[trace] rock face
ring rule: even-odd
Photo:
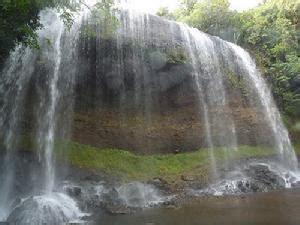
[[[222,179],[211,185],[207,188],[200,191],[200,194],[219,195],[227,195],[247,193],[264,192],[283,189],[289,186],[297,187],[297,179],[294,174],[289,171],[282,168],[275,164],[265,164],[254,162],[244,166],[241,168],[235,168],[233,173],[229,173]]]
[[[60,72],[67,76],[60,76],[58,89],[61,93],[57,108],[57,114],[62,126],[69,129],[59,129],[57,136],[69,138],[66,134],[71,132],[70,136],[73,141],[102,148],[117,148],[144,154],[181,152],[197,150],[202,147],[209,147],[212,141],[214,146],[230,146],[232,141],[239,145],[256,145],[260,144],[269,145],[272,141],[272,133],[262,114],[251,102],[255,101],[256,96],[243,78],[245,71],[236,64],[237,57],[225,42],[215,37],[210,36],[192,29],[176,23],[164,20],[158,17],[124,11],[119,14],[120,25],[109,37],[101,35],[105,28],[98,27],[94,35],[89,35],[84,32],[90,20],[84,18],[81,27],[81,31],[78,40],[69,40],[63,36],[62,45],[69,41],[75,41],[72,57],[68,56],[67,52],[63,52]],[[37,55],[32,78],[29,82],[29,87],[25,97],[25,109],[22,128],[28,133],[37,128],[33,122],[36,115],[35,110],[38,106],[39,96],[43,95],[43,89],[47,84],[47,71],[52,70],[48,62],[42,62]],[[197,52],[191,52],[197,47]]]
[[[212,68],[206,68],[205,62],[198,69],[193,65],[192,56],[188,49],[184,33],[178,24],[166,21],[154,16],[137,15],[128,13],[122,14],[120,31],[111,39],[103,40],[99,36],[80,40],[80,62],[83,62],[78,74],[75,91],[76,98],[72,140],[102,148],[118,148],[141,153],[163,153],[172,152],[176,149],[183,151],[195,150],[209,145],[207,139],[202,101],[207,101],[210,105],[207,113],[211,115],[210,127],[216,127],[211,134],[215,146],[224,145],[223,141],[228,133],[221,133],[217,127],[220,119],[230,114],[235,124],[238,144],[247,145],[268,144],[272,137],[268,137],[268,126],[264,121],[264,116],[248,103],[256,96],[251,96],[250,89],[248,94],[247,86],[242,79],[243,70],[234,66],[235,57],[230,53],[226,56],[222,40],[206,35],[204,39],[209,39],[215,49],[203,50],[204,51],[213,51],[217,54],[218,60],[211,59]],[[222,81],[226,97],[227,105],[217,106],[219,96],[211,96],[215,91],[217,95]],[[200,96],[195,78],[195,69],[198,70],[203,87],[206,96]],[[221,74],[220,80],[214,77],[217,72]],[[200,60],[204,61],[203,56],[199,55]],[[209,97],[213,100],[204,100]]]
[[[256,192],[259,191],[270,190],[281,189],[285,188],[285,180],[277,174],[270,170],[268,166],[266,165],[254,165],[252,166],[251,166],[247,169],[246,174],[254,180],[253,182],[256,186],[252,185],[252,190]]]

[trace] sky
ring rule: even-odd
[[[251,8],[255,7],[256,6],[263,1],[261,0],[230,0],[231,6],[230,6],[231,8],[236,10],[241,11]]]
[[[124,3],[125,1],[132,8],[138,11],[141,11],[149,13],[156,13],[159,8],[162,7],[167,7],[171,9],[175,9],[178,5],[179,0],[118,0]],[[231,4],[231,9],[235,9],[239,11],[241,11],[247,9],[252,8],[258,5],[263,0],[229,0]],[[97,1],[95,0],[85,0],[91,4],[91,3]]]

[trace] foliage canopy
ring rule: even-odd
[[[212,35],[218,36],[226,40],[236,43],[249,50],[255,57],[260,69],[272,86],[273,93],[281,110],[286,114],[295,117],[300,117],[300,49],[299,45],[300,39],[300,0],[267,0],[262,4],[255,8],[243,12],[239,12],[230,9],[229,0],[182,0],[180,8],[174,12],[169,12],[168,9],[161,9],[158,15],[174,19],[181,21]]]
[[[84,2],[84,0],[1,0],[0,3],[0,68],[10,50],[14,48],[15,45],[22,42],[24,44],[35,48],[39,48],[36,31],[43,27],[39,20],[39,12],[46,8],[53,8],[57,9],[67,29],[72,28],[74,15],[83,7],[88,7]],[[115,18],[111,14],[112,10],[113,0],[98,0],[95,6],[91,10],[93,15],[99,19],[97,21],[108,23],[114,20],[114,24],[116,24]],[[109,22],[107,18],[111,19]]]

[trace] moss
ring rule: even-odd
[[[107,173],[107,174],[120,177],[123,181],[136,180],[146,181],[155,177],[161,177],[167,180],[172,180],[172,181],[180,179],[181,175],[186,174],[194,176],[203,179],[208,179],[209,168],[210,162],[209,157],[210,153],[210,149],[203,149],[196,151],[177,154],[143,155],[137,155],[124,150],[114,149],[101,149],[86,145],[71,142],[61,141],[57,141],[55,145],[55,149],[58,159],[70,164],[76,167],[89,170]],[[235,150],[223,148],[216,148],[214,151],[218,165],[222,166],[222,164],[227,157],[234,160],[245,158],[270,156],[275,153],[272,149],[263,147],[240,146],[238,150]],[[31,136],[23,136],[20,140],[20,149],[30,151],[32,151],[34,144],[30,137]],[[298,153],[300,153],[300,145],[296,148]]]
[[[179,47],[172,49],[166,51],[167,58],[167,62],[171,64],[185,64],[189,62],[188,57],[186,52],[183,48]]]
[[[67,161],[72,165],[81,168],[105,172],[109,174],[115,175],[120,177],[124,180],[147,180],[156,177],[172,178],[177,177],[183,174],[193,174],[204,177],[207,176],[209,164],[209,149],[203,149],[198,151],[186,153],[176,154],[152,155],[136,155],[129,152],[116,149],[98,149],[90,146],[73,143],[62,143],[57,146],[60,152],[67,152],[66,157]],[[271,149],[263,148],[258,148],[246,146],[241,146],[239,151],[235,151],[231,154],[231,158],[235,159],[253,157],[266,156],[272,154]],[[215,150],[217,160],[221,163],[225,159],[228,149],[223,148],[219,148]]]
[[[294,146],[294,149],[297,155],[299,155],[300,153],[300,141],[298,144],[297,142]]]
[[[32,137],[32,135],[22,135],[18,141],[18,146],[20,150],[25,151],[32,151],[34,149],[34,145],[35,145],[34,141]]]
[[[237,74],[231,70],[228,70],[225,72],[227,77],[230,84],[233,88],[236,88],[240,90],[242,95],[244,98],[248,98],[249,96],[249,94],[247,90],[247,86],[241,77]]]

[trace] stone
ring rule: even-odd
[[[174,152],[174,154],[179,154],[180,152],[180,150],[179,149],[175,149]]]
[[[146,183],[153,185],[157,188],[164,191],[168,191],[170,190],[170,186],[168,182],[164,179],[159,177],[156,177]]]
[[[66,190],[69,195],[75,197],[79,197],[81,195],[82,191],[82,189],[78,186],[74,186],[70,187],[67,187]]]
[[[250,165],[248,169],[246,169],[246,174],[252,179],[251,181],[250,188],[253,192],[262,191],[273,190],[278,189],[285,188],[285,183],[284,179],[271,170],[270,169],[267,165],[256,164],[254,165]]]
[[[295,188],[300,188],[300,181],[294,183],[292,183],[292,187]]]
[[[191,176],[186,175],[182,175],[181,178],[183,181],[192,182],[190,181],[195,181],[195,178]]]
[[[102,198],[103,202],[105,202],[109,203],[113,202],[117,203],[116,202],[120,203],[121,200],[119,199],[119,195],[117,190],[115,188],[111,188],[108,192],[103,194]]]
[[[105,208],[108,213],[113,214],[130,214],[134,211],[132,209],[124,205],[107,205],[106,208]]]

